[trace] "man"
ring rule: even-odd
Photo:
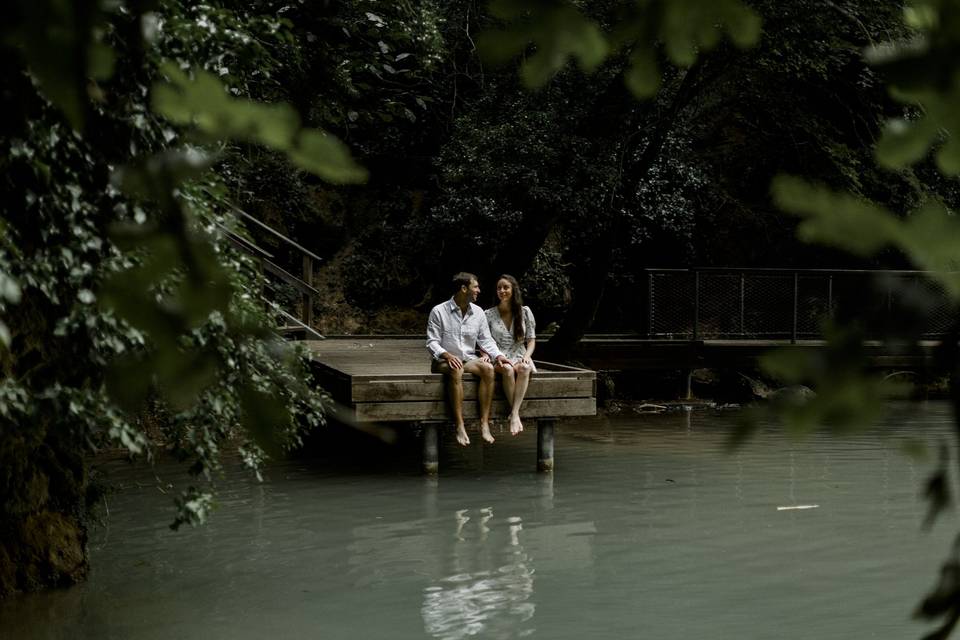
[[[478,379],[478,398],[480,409],[480,425],[482,438],[489,443],[494,442],[489,423],[494,387],[494,367],[489,358],[502,362],[507,362],[490,335],[488,322],[482,308],[475,304],[480,291],[476,275],[464,272],[454,275],[453,283],[455,290],[451,299],[434,307],[431,311],[428,320],[426,345],[434,360],[433,370],[444,373],[449,379],[449,399],[457,427],[457,440],[460,445],[468,445],[470,441],[464,425],[463,412],[463,373],[473,373]],[[486,354],[477,355],[477,344]]]

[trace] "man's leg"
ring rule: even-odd
[[[453,414],[456,426],[456,436],[457,442],[464,447],[470,443],[464,424],[463,413],[463,391],[462,376],[464,369],[456,369],[452,367],[446,362],[442,361],[436,365],[436,369],[448,377],[448,391],[450,407]]]
[[[475,359],[464,364],[464,371],[475,375],[478,379],[478,399],[480,410],[480,425],[482,438],[489,443],[493,443],[494,439],[491,433],[489,424],[495,377],[494,368],[491,363]]]

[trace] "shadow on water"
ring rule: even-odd
[[[296,460],[310,463],[323,471],[338,474],[391,473],[416,474],[420,473],[420,454],[422,445],[419,430],[411,425],[385,425],[365,430],[331,421],[327,426],[313,431],[306,440],[302,449],[293,455]]]

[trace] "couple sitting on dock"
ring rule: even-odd
[[[531,358],[535,347],[535,320],[529,307],[523,306],[519,284],[513,276],[501,275],[496,284],[497,305],[484,311],[475,303],[481,290],[475,275],[461,271],[453,277],[454,294],[451,299],[434,307],[430,314],[427,327],[427,347],[433,358],[433,371],[444,373],[449,379],[449,400],[456,424],[458,443],[465,446],[470,442],[464,425],[463,410],[463,372],[477,376],[481,436],[488,443],[495,442],[490,430],[490,418],[496,374],[501,376],[505,395],[511,406],[510,431],[513,436],[524,430],[519,413],[531,374],[537,370]]]

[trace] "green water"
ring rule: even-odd
[[[881,429],[852,437],[815,436],[797,444],[772,425],[738,453],[724,454],[723,442],[736,414],[708,412],[602,418],[560,424],[557,435],[557,469],[552,476],[534,473],[536,433],[532,428],[514,440],[501,432],[495,445],[459,449],[449,436],[442,442],[440,478],[430,479],[418,475],[415,443],[393,450],[355,438],[328,443],[320,458],[273,464],[260,485],[234,464],[221,483],[220,507],[206,527],[174,533],[166,527],[171,519],[169,485],[181,481],[179,468],[164,463],[153,469],[112,461],[100,465],[120,491],[108,497],[109,519],[91,534],[93,571],[88,583],[65,591],[20,597],[0,604],[0,637],[21,639],[408,638],[798,638],[918,638],[927,627],[910,619],[911,610],[933,582],[959,523],[949,515],[929,533],[919,530],[925,507],[918,497],[931,464],[912,461],[899,452],[904,440],[919,435],[933,443],[950,437],[950,415],[946,404],[899,406]]]

